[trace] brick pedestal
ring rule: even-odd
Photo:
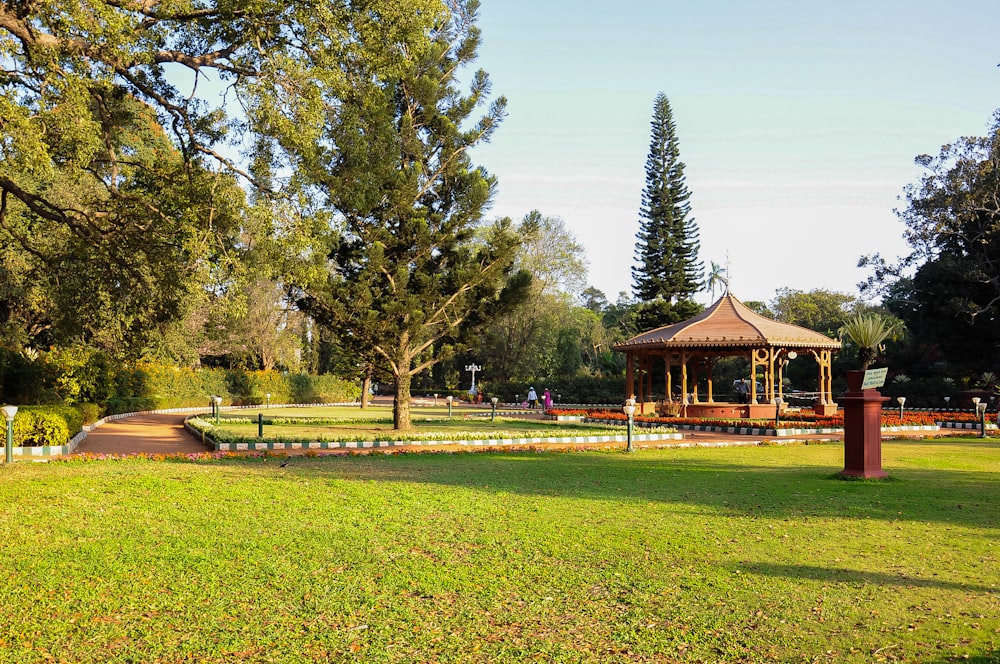
[[[845,477],[875,479],[887,477],[887,473],[881,468],[881,412],[883,403],[890,400],[884,397],[875,389],[861,390],[864,375],[863,371],[847,371],[848,391],[836,401],[844,408],[844,437],[845,457],[844,468],[840,474]]]

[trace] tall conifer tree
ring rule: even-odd
[[[685,183],[684,163],[680,161],[676,130],[669,99],[661,91],[654,102],[650,148],[646,164],[646,185],[642,195],[640,230],[637,236],[635,254],[636,264],[632,269],[634,294],[641,303],[655,303],[659,305],[645,308],[659,312],[646,323],[667,324],[681,320],[681,316],[698,308],[689,300],[701,287],[702,263],[698,260],[699,244],[698,229],[694,219],[690,217],[690,193]]]

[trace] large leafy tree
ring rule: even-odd
[[[851,315],[860,311],[861,305],[854,296],[826,289],[816,289],[806,292],[790,288],[779,288],[768,307],[772,317],[779,321],[801,326],[834,338]]]
[[[640,302],[649,303],[659,301],[664,304],[651,308],[645,324],[667,324],[681,320],[693,311],[690,306],[682,306],[683,311],[671,312],[675,306],[688,300],[701,289],[703,266],[698,257],[700,246],[698,228],[690,212],[690,193],[687,187],[671,106],[667,97],[661,92],[655,99],[651,130],[650,148],[646,163],[646,181],[640,209],[640,224],[635,251],[636,264],[632,269],[634,294]]]
[[[531,380],[551,375],[555,361],[555,349],[562,329],[570,325],[573,297],[582,290],[586,282],[587,266],[583,248],[561,219],[532,211],[523,218],[517,230],[521,240],[514,267],[531,275],[532,281],[530,297],[495,320],[485,329],[480,339],[478,357],[490,359],[484,365],[485,376],[501,380]],[[567,333],[563,333],[563,344],[568,347]]]
[[[386,8],[385,13],[363,12],[348,42],[309,39],[308,57],[324,73],[303,83],[300,79],[279,77],[275,85],[262,88],[251,114],[276,140],[258,146],[258,168],[265,169],[288,159],[293,175],[287,185],[312,207],[303,207],[300,225],[282,233],[304,238],[301,263],[289,275],[299,306],[338,335],[338,343],[390,374],[395,385],[394,421],[396,429],[410,428],[410,387],[413,377],[443,359],[434,347],[463,343],[526,288],[531,279],[514,275],[512,267],[519,240],[509,220],[482,229],[481,219],[496,186],[493,177],[471,163],[470,148],[488,140],[504,114],[504,98],[489,102],[490,84],[485,71],[474,72],[467,95],[459,91],[459,72],[475,58],[481,34],[475,24],[477,2],[425,3],[421,11]],[[489,108],[476,122],[471,116],[484,104]]]
[[[906,226],[905,236],[912,249],[910,254],[894,265],[877,255],[865,257],[860,264],[874,268],[874,275],[864,287],[883,296],[886,307],[903,320],[914,337],[937,347],[955,369],[967,373],[977,373],[1000,366],[1000,198],[1000,116],[999,112],[989,133],[986,137],[966,137],[942,148],[937,156],[923,155],[915,160],[928,171],[920,181],[907,187],[905,194],[906,206],[897,213]]]
[[[197,95],[198,83],[213,77],[238,87],[254,76],[261,53],[280,48],[287,35],[277,28],[285,3],[177,2],[116,2],[109,0],[52,0],[48,2],[0,2],[0,235],[5,248],[4,269],[15,292],[6,293],[2,307],[12,330],[23,320],[34,344],[58,343],[73,329],[84,342],[134,355],[151,335],[183,316],[185,305],[231,238],[243,196],[231,177],[217,173],[214,164],[228,162],[214,149],[228,128],[224,112]],[[8,333],[8,342],[17,345],[26,341]]]

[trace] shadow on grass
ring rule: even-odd
[[[485,492],[586,499],[645,502],[694,506],[726,514],[749,516],[802,518],[817,517],[940,522],[976,528],[998,529],[1000,518],[994,499],[1000,486],[1000,476],[997,472],[905,467],[891,470],[891,481],[847,482],[830,478],[839,468],[822,465],[776,466],[746,465],[746,455],[720,461],[721,450],[714,454],[659,455],[599,453],[528,453],[376,456],[345,459],[291,459],[286,470],[322,479],[333,478],[422,483],[466,488]]]
[[[901,574],[866,572],[841,568],[804,565],[791,565],[761,562],[745,562],[738,569],[762,575],[780,578],[814,580],[825,582],[844,583],[885,587],[892,586],[912,588],[929,588],[955,590],[988,594],[995,592],[995,588],[983,585],[959,583],[929,578],[916,578]]]

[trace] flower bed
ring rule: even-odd
[[[897,410],[882,410],[881,426],[885,428],[900,427],[933,427],[939,422],[967,422],[978,423],[978,418],[972,413],[959,411],[951,412],[905,411],[901,420]],[[635,422],[673,426],[700,426],[762,428],[774,428],[774,418],[762,419],[737,419],[662,417],[654,415],[636,415]],[[844,426],[842,413],[830,416],[822,416],[811,413],[790,412],[781,417],[777,429],[838,429]],[[567,413],[586,413],[587,417],[604,420],[625,421],[627,416],[619,410],[609,409],[591,409],[584,411],[564,411]]]

